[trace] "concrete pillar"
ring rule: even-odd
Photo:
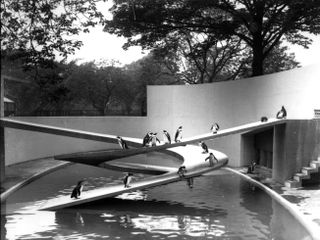
[[[4,127],[0,126],[0,172],[0,182],[2,182],[4,180],[5,176],[5,150]],[[0,93],[0,118],[3,118],[4,116],[4,78],[5,77],[1,76]]]
[[[284,175],[284,169],[287,165],[285,162],[285,131],[286,125],[284,124],[280,124],[282,125],[277,125],[274,127],[273,144],[273,163],[272,176],[273,180],[277,181],[278,182],[283,182],[289,177],[286,175]]]

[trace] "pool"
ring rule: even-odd
[[[89,239],[196,239],[229,239],[236,240],[243,239],[304,240],[311,239],[307,231],[280,205],[261,190],[253,187],[237,175],[224,170],[219,170],[194,179],[194,188],[189,188],[185,181],[178,182],[139,191],[123,194],[115,198],[111,198],[84,205],[57,211],[37,211],[47,200],[62,195],[70,194],[73,186],[80,179],[86,178],[87,182],[85,190],[116,183],[122,183],[122,179],[125,173],[77,164],[53,172],[35,181],[11,195],[2,206],[1,225],[1,239],[13,240],[18,239]],[[147,176],[142,174],[135,174],[136,180]]]

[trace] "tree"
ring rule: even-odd
[[[93,62],[88,62],[90,63],[85,63],[78,66],[75,64],[71,65],[70,75],[67,80],[66,87],[71,90],[70,96],[74,102],[83,102],[88,103],[100,112],[100,115],[107,115],[109,106],[115,98],[115,91],[118,87],[120,82],[123,81],[123,74],[121,69],[112,65],[106,66],[98,66]]]
[[[30,67],[39,66],[50,66],[55,58],[55,53],[60,54],[64,59],[69,54],[73,53],[76,49],[80,47],[82,43],[80,41],[72,39],[71,36],[75,35],[82,31],[89,32],[89,27],[94,26],[98,23],[103,21],[103,15],[97,9],[96,0],[55,0],[51,1],[43,0],[1,0],[1,51],[15,51],[19,53],[19,57],[24,57],[26,65]]]
[[[314,34],[319,34],[320,30],[320,1],[316,0],[221,0],[214,1],[200,0],[182,0],[178,1],[162,0],[156,0],[152,1],[144,0],[127,1],[119,0],[114,3],[112,10],[113,19],[106,22],[105,31],[114,34],[127,37],[128,41],[124,47],[128,47],[132,45],[139,45],[145,48],[156,48],[164,42],[171,36],[175,34],[181,35],[181,31],[187,31],[191,34],[206,34],[210,36],[207,41],[227,40],[233,36],[244,42],[251,48],[252,58],[252,76],[263,75],[263,62],[278,43],[284,39],[292,43],[301,45],[307,47],[312,41],[303,34],[307,32]]]

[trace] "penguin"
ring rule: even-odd
[[[171,144],[171,138],[169,133],[165,130],[163,130],[164,140],[165,144]]]
[[[247,173],[250,174],[254,173],[255,168],[256,164],[253,160],[249,166],[248,165]]]
[[[81,194],[81,193],[83,189],[83,183],[84,181],[82,180],[78,182],[76,186],[73,190],[71,194],[71,198],[75,198],[78,199]]]
[[[214,166],[214,161],[213,163],[214,159],[218,164],[218,159],[214,156],[212,152],[211,152],[207,158],[206,157],[205,161],[209,160],[209,164],[210,166]]]
[[[182,178],[186,176],[184,175],[187,171],[185,166],[180,166],[177,172],[180,178]]]
[[[124,184],[125,189],[126,188],[129,188],[130,187],[130,183],[132,179],[133,174],[132,173],[128,173],[123,180]]]
[[[267,122],[268,120],[269,119],[265,116],[264,116],[262,117],[261,118],[261,122]]]
[[[182,126],[180,126],[177,130],[175,134],[175,142],[181,142],[182,136]]]
[[[143,139],[143,147],[147,147],[149,144],[151,139],[152,133],[153,132],[148,132]]]
[[[283,107],[285,106],[282,106],[280,111],[277,113],[276,118],[278,119],[282,119],[286,118],[287,114],[287,112],[285,108]]]
[[[119,136],[117,137],[118,141],[119,144],[122,149],[129,149],[129,148],[126,142],[124,141],[126,140],[124,140]]]
[[[203,150],[202,154],[203,153],[208,153],[208,146],[202,141],[200,141],[199,144],[202,148]]]
[[[220,128],[220,126],[216,123],[212,125],[210,130],[211,130],[213,134],[217,133],[217,132]]]
[[[157,136],[157,133],[153,133],[151,136],[151,141],[152,147],[156,146],[156,143],[159,142],[160,144],[160,140],[157,138],[156,134]]]

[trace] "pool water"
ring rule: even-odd
[[[115,198],[110,198],[71,208],[54,211],[39,211],[38,208],[45,204],[46,200],[62,195],[69,195],[76,182],[80,179],[86,179],[85,191],[96,187],[121,183],[125,173],[117,172],[105,169],[77,164],[53,172],[41,178],[12,194],[2,206],[1,225],[1,239],[15,240],[20,239],[78,239],[82,240],[107,239],[192,239],[251,240],[263,239],[284,240],[306,240],[311,239],[305,229],[280,205],[260,189],[254,188],[238,176],[225,170],[219,170],[194,179],[194,188],[189,188],[185,181],[178,182],[139,191],[123,194]],[[148,176],[140,174],[135,174],[135,181]]]

